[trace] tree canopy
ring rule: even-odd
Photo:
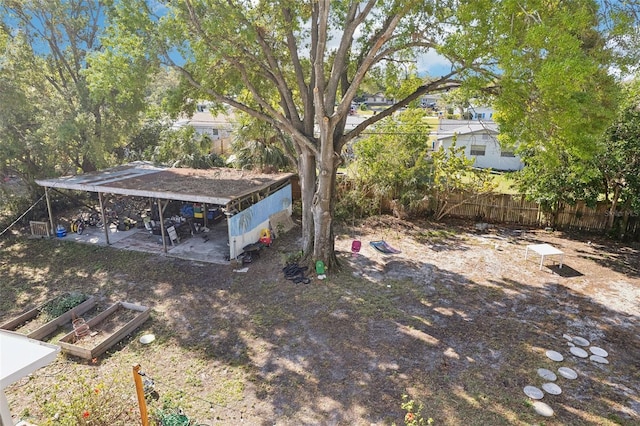
[[[597,158],[597,165],[602,177],[603,192],[612,203],[611,207],[609,227],[613,225],[615,209],[619,200],[627,209],[640,210],[640,81],[636,81],[626,87],[624,100],[620,107],[615,120],[607,129],[602,138],[603,151]]]
[[[362,132],[427,93],[444,92],[456,86],[494,98],[505,144],[520,144],[523,148],[561,146],[575,158],[586,159],[595,155],[595,138],[612,118],[610,111],[618,100],[611,69],[626,71],[638,51],[636,4],[572,0],[567,2],[463,0],[272,1],[250,0],[188,0],[161,2],[142,0],[67,0],[60,2],[21,2],[1,0],[4,28],[17,27],[19,31],[4,31],[2,41],[14,49],[4,49],[1,72],[21,76],[8,84],[3,96],[32,97],[28,90],[12,90],[16,84],[34,88],[35,93],[48,95],[38,103],[25,104],[14,114],[23,121],[10,140],[31,140],[28,156],[36,155],[38,144],[60,142],[58,153],[71,166],[87,171],[107,163],[115,147],[123,145],[123,133],[139,123],[137,112],[143,109],[146,86],[161,66],[170,67],[181,75],[182,81],[173,98],[174,105],[192,106],[199,98],[230,106],[266,123],[291,143],[286,154],[296,159],[302,188],[303,220],[303,249],[309,257],[333,263],[333,222],[337,168],[342,164],[342,149]],[[352,102],[364,87],[377,86],[396,99],[394,104],[351,129],[344,128]],[[416,78],[414,71],[419,58],[434,51],[452,65],[443,75]],[[107,5],[107,27],[102,27],[102,4]],[[7,62],[9,51],[23,58]],[[14,144],[25,158],[24,147]],[[43,120],[29,122],[34,115]]]
[[[548,3],[538,0],[523,2],[398,0],[394,1],[292,1],[209,1],[191,0],[167,2],[160,6],[143,0],[114,0],[110,19],[114,43],[108,54],[134,58],[152,58],[181,72],[186,84],[182,86],[184,99],[207,99],[232,106],[270,125],[291,139],[302,185],[303,219],[303,250],[315,259],[333,261],[333,223],[335,179],[344,146],[366,129],[428,92],[444,91],[460,85],[495,96],[506,144],[561,144],[579,159],[592,155],[594,134],[604,129],[609,111],[590,108],[595,104],[607,106],[615,104],[614,81],[607,71],[612,64],[624,65],[616,51],[632,39],[634,10],[606,8],[591,0]],[[379,114],[373,115],[350,131],[344,128],[351,104],[361,87],[371,87],[374,79],[386,79],[388,93],[395,95],[395,104]],[[417,58],[433,50],[452,63],[446,75],[405,79]]]
[[[0,53],[0,94],[2,98],[0,116],[0,138],[3,148],[0,152],[0,161],[30,183],[36,177],[56,174],[69,174],[92,171],[116,163],[114,152],[124,144],[125,137],[139,126],[139,111],[144,110],[144,97],[139,94],[147,87],[144,80],[132,78],[119,83],[120,90],[102,90],[98,76],[105,77],[108,70],[122,69],[124,65],[115,56],[101,72],[90,73],[89,57],[103,49],[106,39],[101,38],[105,21],[103,3],[95,0],[68,0],[56,2],[0,0],[0,27],[2,31],[2,49]],[[121,73],[132,77],[134,72]]]

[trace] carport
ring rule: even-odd
[[[292,200],[291,178],[295,175],[290,173],[264,174],[228,168],[198,169],[159,167],[147,162],[135,162],[96,172],[50,179],[36,180],[37,184],[44,186],[51,229],[55,229],[49,194],[49,189],[63,189],[92,192],[97,193],[103,223],[107,223],[104,205],[104,194],[111,194],[148,198],[157,202],[164,254],[167,254],[167,243],[164,213],[169,202],[173,200],[191,203],[199,203],[205,206],[215,206],[221,208],[225,215],[228,229],[229,258],[233,259],[242,253],[242,248],[259,240],[261,229],[268,228],[274,216],[290,216]],[[104,226],[105,241],[110,244],[108,227]]]

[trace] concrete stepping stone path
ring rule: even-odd
[[[552,360],[558,362],[560,362],[564,360],[564,356],[558,352],[556,351],[551,350],[547,350],[546,352],[546,356]]]
[[[609,364],[609,361],[605,358],[601,356],[595,355],[591,355],[589,358],[591,361],[602,364]]]
[[[608,352],[605,350],[599,347],[593,346],[592,345],[589,349],[592,354],[598,356],[602,357],[606,357],[608,356]]]
[[[553,416],[554,412],[554,410],[547,404],[541,401],[536,401],[533,403],[533,407],[536,413],[540,415],[545,417],[549,417]]]
[[[577,346],[575,346],[570,348],[570,352],[574,355],[581,358],[586,358],[589,356],[587,352],[583,349]]]
[[[544,397],[544,393],[538,388],[534,386],[524,386],[524,393],[529,397],[535,400],[538,400],[543,398]]]
[[[550,381],[555,381],[557,378],[556,374],[550,370],[543,368],[539,368],[537,371],[538,375],[544,379]]]
[[[545,368],[537,368],[537,374],[546,381],[540,388],[530,385],[524,387],[524,393],[530,398],[534,400],[533,407],[536,413],[547,418],[553,416],[554,411],[547,403],[540,401],[544,396],[545,392],[550,395],[558,395],[562,394],[562,388],[557,384],[553,382],[559,377],[552,371]],[[604,349],[597,346],[592,346],[588,339],[578,336],[572,336],[564,333],[562,337],[567,341],[567,345],[571,354],[579,358],[588,358],[593,362],[604,364],[609,364],[608,356],[608,352]],[[563,378],[570,380],[574,380],[578,378],[578,373],[571,368],[563,366],[558,368],[558,374]],[[564,360],[564,356],[559,352],[552,350],[546,350],[545,355],[553,361],[560,362]],[[589,352],[582,347],[588,347]]]
[[[561,376],[570,380],[575,380],[578,376],[577,372],[572,369],[568,367],[561,367],[557,370]]]
[[[561,388],[556,384],[555,383],[547,382],[549,383],[545,383],[542,385],[542,389],[546,392],[552,395],[560,395],[562,392]]]
[[[576,336],[575,335],[572,339],[572,342],[580,346],[589,346],[590,344],[590,342],[586,339],[582,337]]]

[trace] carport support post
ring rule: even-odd
[[[163,205],[161,200],[159,199],[155,199],[157,200],[159,216],[161,233],[161,236],[163,244],[163,248],[165,255],[167,252],[167,247],[165,237],[165,232],[163,214],[164,210],[168,204],[169,200],[168,199],[164,206]]]
[[[102,221],[107,245],[110,245],[109,236],[109,227],[110,225],[106,220],[105,210],[103,204],[103,200],[102,193],[98,191],[100,209],[101,213]]]
[[[51,234],[52,236],[56,236],[56,231],[58,231],[54,227],[53,217],[51,207],[49,194],[48,189],[45,185],[44,190],[45,188],[45,193],[46,201],[49,217],[49,219],[51,227]]]
[[[207,220],[208,212],[208,207],[206,203],[203,203],[203,212],[204,210],[203,219],[203,223],[205,228],[208,228],[208,218]]]

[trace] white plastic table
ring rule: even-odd
[[[544,262],[545,257],[550,256],[559,255],[560,257],[559,268],[562,268],[563,264],[564,252],[554,247],[549,244],[538,244],[534,245],[527,245],[525,255],[525,262],[527,259],[529,250],[530,250],[536,253],[541,257],[539,269],[541,270]]]
[[[4,390],[9,385],[55,360],[60,349],[60,347],[32,339],[22,335],[4,330],[0,330],[0,424],[7,426],[12,426],[13,422]]]

